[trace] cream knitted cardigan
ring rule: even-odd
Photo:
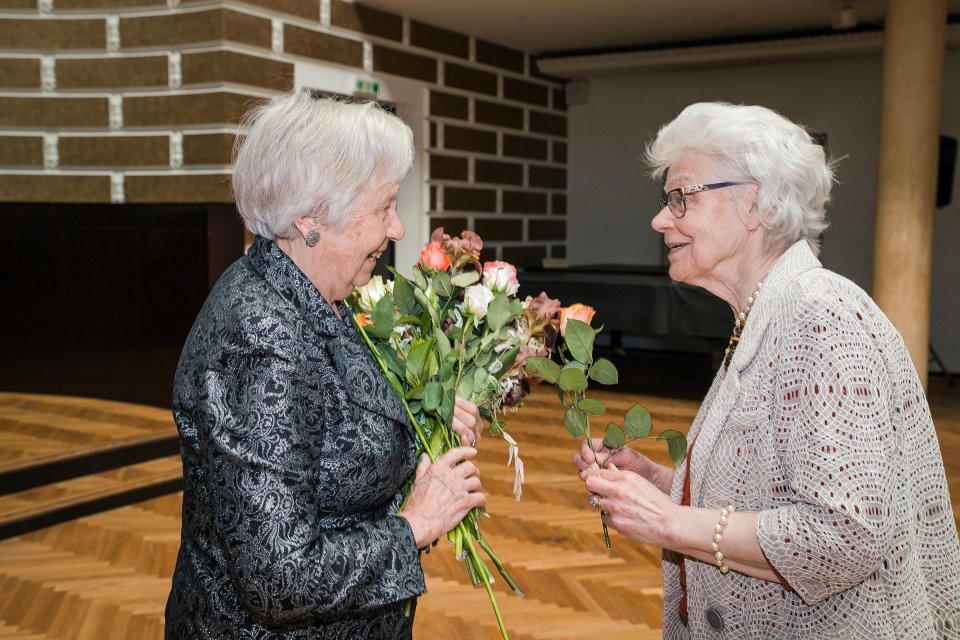
[[[696,438],[690,475],[692,505],[718,509],[732,503],[739,511],[759,512],[756,533],[766,557],[794,590],[732,571],[723,576],[713,565],[664,553],[664,638],[844,638],[855,639],[960,638],[960,550],[938,442],[925,396],[900,335],[867,294],[850,281],[823,268],[804,240],[785,251],[765,280],[728,371],[718,373],[689,433]],[[683,625],[678,616],[680,560],[686,562],[689,626]],[[677,467],[671,495],[679,503],[687,462]],[[704,548],[711,532],[704,532]]]

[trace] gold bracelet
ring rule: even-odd
[[[723,540],[722,533],[728,521],[730,515],[734,514],[735,508],[731,504],[720,510],[720,518],[718,522],[714,527],[713,537],[709,548],[714,552],[715,564],[721,574],[727,574],[729,569],[725,563],[723,554],[720,550],[720,545]]]

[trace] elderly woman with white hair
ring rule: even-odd
[[[664,638],[960,638],[960,549],[939,447],[924,391],[899,334],[869,296],[852,282],[823,268],[816,255],[834,173],[822,149],[802,128],[765,107],[702,103],[691,105],[661,129],[646,153],[655,178],[665,178],[665,194],[652,224],[667,244],[671,279],[703,287],[729,304],[736,319],[726,356],[689,432],[689,454],[675,471],[628,449],[613,454],[599,445],[597,456],[585,445],[574,458],[591,498],[610,526],[629,539],[664,548]]]
[[[400,182],[412,163],[412,132],[403,122],[374,103],[356,104],[296,94],[278,97],[250,111],[236,155],[233,182],[240,214],[256,238],[247,255],[230,267],[213,288],[194,325],[182,353],[175,380],[174,415],[180,433],[185,485],[181,544],[166,612],[166,638],[328,638],[410,638],[415,598],[426,590],[418,552],[456,525],[469,510],[485,503],[471,445],[454,449],[432,464],[426,458],[416,465],[413,433],[401,402],[365,347],[342,300],[368,280],[382,251],[405,232],[395,209]],[[476,444],[482,425],[476,406],[458,399],[452,425],[465,443]],[[402,486],[412,474],[414,485],[399,516]]]

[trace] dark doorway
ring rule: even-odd
[[[0,297],[4,302],[0,320],[4,346],[0,350],[0,390],[88,396],[166,406],[170,405],[174,372],[184,340],[212,284],[227,265],[243,254],[243,229],[233,204],[152,205],[20,204],[0,204],[0,274]]]

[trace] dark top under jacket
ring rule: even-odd
[[[192,329],[178,365],[174,393],[174,415],[180,434],[185,486],[181,543],[166,612],[166,639],[410,638],[412,621],[403,614],[405,601],[426,591],[413,533],[405,519],[396,516],[402,484],[415,468],[414,440],[402,404],[372,358],[343,306],[339,320],[311,282],[274,243],[258,236],[248,254],[230,267],[213,288]]]

